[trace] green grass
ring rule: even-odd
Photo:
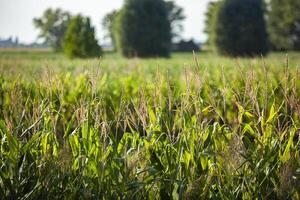
[[[125,59],[115,54],[106,54],[103,58],[84,60],[68,60],[61,55],[49,52],[18,52],[0,51],[0,196],[4,199],[300,199],[300,138],[299,134],[300,120],[300,83],[299,74],[300,54],[292,52],[270,54],[267,58],[233,59],[217,56],[206,52],[200,53],[174,54],[171,59]]]

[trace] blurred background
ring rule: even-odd
[[[19,43],[27,44],[34,43],[41,43],[43,40],[38,39],[39,31],[33,24],[33,19],[41,17],[46,9],[50,8],[54,9],[59,8],[72,14],[81,14],[90,17],[92,24],[96,30],[96,36],[100,44],[105,45],[110,45],[109,38],[105,37],[107,33],[103,28],[102,23],[103,20],[107,14],[122,7],[124,0],[114,0],[110,1],[96,0],[89,0],[85,1],[77,0],[45,0],[41,1],[37,0],[1,0],[0,5],[0,26],[2,27],[0,30],[0,36],[1,40],[10,39],[15,40],[17,39]],[[204,42],[207,38],[204,32],[204,28],[205,12],[208,6],[209,0],[176,0],[175,3],[183,9],[185,20],[181,21],[185,29],[180,33],[183,38],[188,40],[193,39],[198,42]]]
[[[202,50],[218,52],[223,55],[236,56],[266,55],[268,51],[299,50],[300,39],[300,0],[294,0],[184,0],[175,0],[171,1],[153,0],[136,1],[132,0],[119,0],[105,1],[89,0],[85,1],[75,0],[45,0],[41,1],[35,0],[0,0],[0,48],[26,48],[51,49],[57,52],[63,52],[69,57],[93,57],[101,55],[104,51],[118,51],[125,56],[153,57],[158,56],[168,57],[171,51],[185,51],[189,52]],[[74,34],[74,30],[83,30],[84,24],[88,27],[91,34],[90,39]],[[80,43],[81,38],[86,43],[94,43],[98,44],[84,48],[94,49],[92,53],[82,51],[76,53],[72,48],[79,49],[89,45]],[[75,18],[81,16],[76,25]],[[69,38],[65,35],[69,28]],[[69,26],[73,20],[73,29]],[[151,48],[148,43],[153,43]]]

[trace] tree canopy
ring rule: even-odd
[[[171,40],[171,27],[170,22],[168,16],[168,11],[165,2],[162,0],[126,0],[124,6],[120,12],[117,16],[116,27],[114,31],[117,43],[118,48],[124,56],[129,57],[135,56],[144,57],[153,57],[159,56],[168,57],[169,55]]]
[[[207,35],[208,36],[207,43],[210,48],[214,48],[214,36],[215,38],[214,32],[215,34],[214,28],[216,21],[216,17],[220,3],[220,1],[216,2],[210,2],[208,5],[207,12],[206,10],[205,17],[206,17],[205,22],[205,29],[204,31]]]
[[[224,55],[235,56],[246,56],[263,55],[268,52],[268,38],[264,16],[264,4],[262,0],[223,0],[221,4],[217,14],[216,24],[214,26],[215,36],[214,40],[217,48],[220,53]]]
[[[176,4],[174,1],[166,1],[166,6],[168,13],[168,18],[170,22],[171,28],[172,39],[181,39],[180,36],[181,32],[183,31],[183,27],[182,23],[185,18],[184,12],[183,8],[177,5]]]
[[[63,42],[63,46],[64,52],[67,56],[71,58],[76,57],[84,58],[91,57],[96,57],[101,55],[101,49],[97,42],[95,38],[95,33],[94,29],[91,25],[90,20],[88,17],[84,17],[80,15],[77,15],[71,19],[70,23],[66,32]]]
[[[181,38],[180,34],[183,31],[183,27],[182,22],[185,18],[183,8],[179,7],[181,6],[176,5],[174,1],[166,1],[165,4],[168,14],[168,18],[170,23],[171,29],[171,34],[172,40],[180,40]],[[105,37],[106,39],[109,38],[114,46],[116,45],[114,30],[116,27],[114,24],[116,18],[119,12],[119,10],[114,10],[109,13],[106,14],[102,21],[102,26],[105,32],[106,32]]]
[[[50,44],[52,48],[56,51],[58,51],[62,50],[62,41],[64,37],[65,32],[68,26],[71,16],[68,12],[62,11],[61,9],[57,9],[53,10],[54,9],[48,8],[44,13],[42,17],[34,19],[34,23],[35,27],[39,29],[40,31],[39,37],[43,39],[46,43]]]
[[[268,17],[268,24],[271,42],[273,47],[278,50],[300,50],[300,0],[271,0],[270,3]]]
[[[110,39],[113,46],[115,46],[116,42],[115,43],[114,30],[114,20],[115,20],[118,13],[118,11],[116,10],[114,10],[109,13],[107,13],[104,17],[102,21],[102,25],[103,29],[105,32],[105,39]]]

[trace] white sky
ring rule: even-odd
[[[74,14],[80,13],[91,18],[93,24],[96,28],[96,34],[101,44],[103,41],[103,34],[101,23],[103,17],[107,13],[122,6],[124,0],[0,0],[0,38],[7,38],[11,36],[15,37],[19,36],[19,41],[28,43],[36,40],[39,31],[35,29],[33,25],[33,18],[42,16],[43,12],[48,8],[61,8]],[[184,8],[184,12],[186,16],[186,20],[184,22],[184,31],[182,34],[183,38],[188,39],[194,38],[197,41],[203,41],[207,38],[203,32],[205,16],[204,17],[207,5],[210,0],[175,0],[176,4]]]

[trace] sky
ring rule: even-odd
[[[96,27],[96,35],[100,43],[103,43],[103,38],[104,32],[102,28],[101,22],[104,16],[112,10],[121,8],[124,0],[0,0],[0,38],[17,37],[21,43],[22,42],[28,43],[36,41],[39,31],[33,26],[33,18],[42,16],[43,12],[48,8],[60,8],[74,14],[81,14],[90,17],[93,25]],[[203,31],[204,29],[205,14],[207,5],[210,0],[174,0],[178,6],[183,7],[186,18],[183,23],[184,29],[182,36],[185,39],[194,39],[195,41],[202,42],[206,40],[206,36]]]

